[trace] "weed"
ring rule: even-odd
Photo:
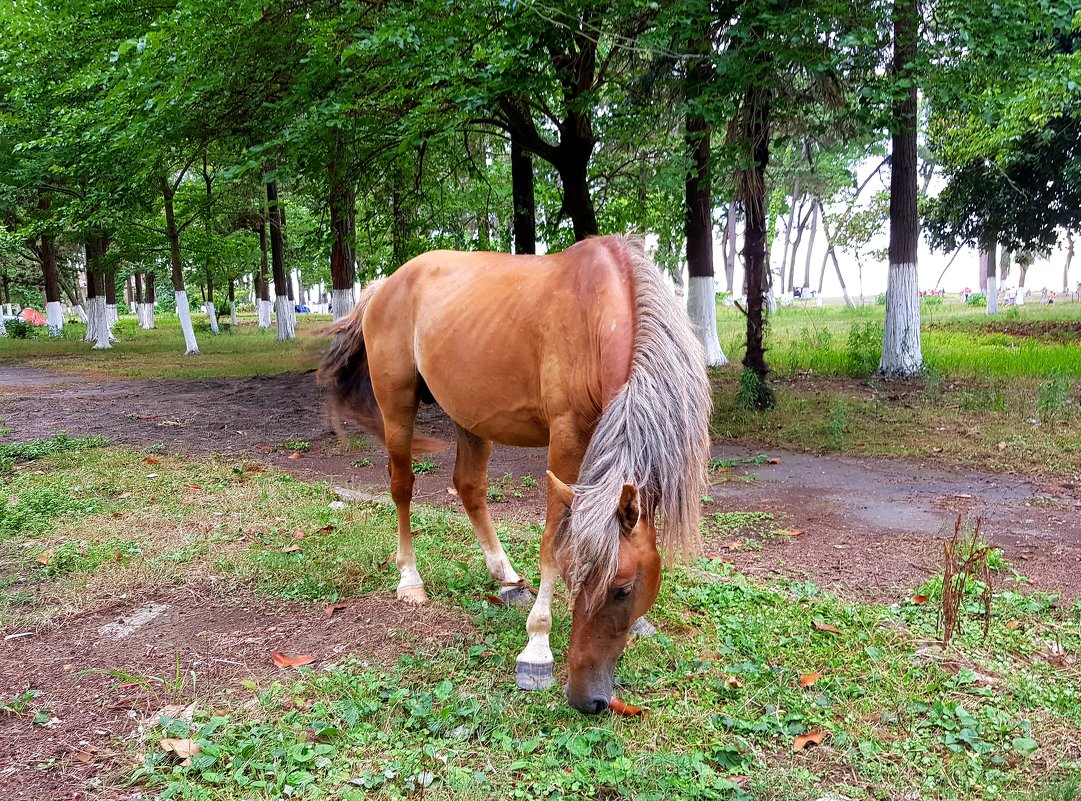
[[[15,462],[28,462],[58,453],[78,451],[94,448],[102,447],[108,444],[108,440],[100,437],[76,438],[69,437],[66,432],[60,432],[52,437],[18,443],[0,443],[0,468],[9,470]]]
[[[417,460],[412,463],[412,468],[414,473],[420,475],[426,474],[431,472],[439,466],[438,463],[433,460],[427,459]]]
[[[0,702],[0,712],[7,714],[21,714],[29,711],[31,701],[40,694],[38,690],[28,690],[9,699]]]
[[[881,357],[881,352],[883,333],[882,324],[872,321],[854,323],[849,332],[847,343],[848,374],[857,377],[865,377],[871,375],[877,370]]]
[[[81,512],[85,514],[92,513],[96,507],[96,500],[79,501],[66,485],[45,485],[31,487],[17,491],[5,502],[0,503],[0,538],[46,532],[51,529],[55,520]]]
[[[370,458],[364,458],[360,459],[351,461],[351,466],[355,468],[363,468],[370,467],[374,464]]]
[[[744,368],[741,374],[736,402],[740,409],[755,411],[772,409],[775,404],[775,399],[773,394],[766,383],[760,378],[758,374],[749,368]]]
[[[1040,383],[1038,392],[1037,409],[1041,415],[1049,417],[1056,416],[1065,416],[1073,410],[1074,404],[1072,398],[1072,385],[1069,378],[1057,370],[1053,370],[1047,379]]]
[[[308,441],[299,439],[290,439],[282,442],[281,449],[284,450],[306,452],[310,450],[311,446]]]
[[[983,307],[987,306],[987,298],[985,292],[976,292],[969,295],[965,303],[970,306]]]
[[[840,400],[831,401],[829,420],[827,424],[827,442],[830,447],[836,450],[840,450],[844,447],[845,435],[848,429],[849,412],[847,404]]]

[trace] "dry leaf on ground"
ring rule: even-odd
[[[299,552],[301,550],[301,546],[295,544],[290,546],[283,549],[282,552],[287,553]]]
[[[818,631],[840,634],[841,633],[841,629],[834,625],[818,621],[813,621],[813,628]]]
[[[911,602],[915,605],[921,605],[927,603],[929,599],[929,596],[923,595],[915,595],[911,597]]]
[[[302,459],[303,457],[302,453],[298,451],[295,451],[289,455],[288,458],[294,460]]]
[[[803,534],[805,530],[799,529],[793,529],[791,530],[782,530],[779,532],[781,536],[792,537],[797,537]]]
[[[726,678],[725,683],[728,687],[738,689],[744,686],[743,682],[738,678],[734,676],[730,676]]]
[[[336,612],[345,610],[348,606],[343,603],[333,603],[325,606],[325,614],[328,619],[332,617]]]
[[[609,703],[609,708],[614,714],[622,716],[636,716],[644,714],[645,708],[625,704],[621,699],[613,697]]]
[[[447,492],[449,495],[456,496],[459,494],[457,490],[455,488],[451,487],[447,487]]]
[[[155,465],[160,464],[160,460],[154,457],[148,457],[145,457],[143,461],[146,463]]]
[[[799,686],[802,688],[807,688],[812,686],[821,678],[821,674],[817,672],[811,672],[813,673],[801,674],[799,680]]]
[[[53,554],[53,549],[50,548],[41,553],[36,560],[43,565],[49,565]]]
[[[273,662],[279,667],[283,668],[298,667],[310,664],[316,661],[315,657],[309,655],[303,654],[293,657],[287,656],[275,650],[271,655]]]
[[[165,738],[160,741],[161,748],[165,751],[173,753],[182,760],[182,765],[186,765],[190,764],[190,757],[200,753],[200,748],[197,742],[191,739],[183,739]]]
[[[803,735],[796,737],[793,744],[793,750],[802,750],[811,744],[818,745],[822,743],[826,735],[826,731],[815,729]]]

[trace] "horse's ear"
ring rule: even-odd
[[[551,471],[547,471],[547,477],[549,494],[555,495],[566,508],[570,508],[574,497],[573,490],[554,475]]]
[[[626,534],[630,534],[639,521],[640,513],[637,488],[632,484],[623,484],[617,515],[620,521],[621,531]]]

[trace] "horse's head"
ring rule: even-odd
[[[606,710],[612,697],[615,666],[625,647],[633,624],[652,607],[659,590],[661,574],[661,560],[657,547],[657,535],[651,514],[640,514],[638,491],[634,485],[625,484],[613,514],[618,520],[620,529],[618,563],[613,576],[607,580],[596,574],[586,578],[575,599],[570,643],[567,654],[569,676],[567,695],[572,706],[588,715]],[[549,473],[550,489],[569,510],[573,498],[573,490]]]

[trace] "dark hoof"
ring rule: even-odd
[[[528,691],[541,690],[546,689],[554,684],[553,663],[534,664],[518,660],[516,664],[516,681],[519,688]]]
[[[654,626],[643,616],[637,619],[631,628],[631,633],[638,637],[649,638],[655,636],[657,632]]]
[[[532,605],[534,601],[534,596],[527,588],[513,587],[502,587],[499,591],[499,597],[503,604],[510,606],[523,607],[528,607]]]

